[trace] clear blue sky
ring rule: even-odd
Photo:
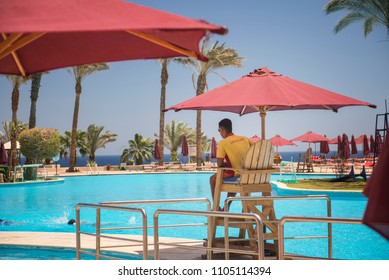
[[[373,134],[376,114],[385,112],[384,100],[389,97],[389,43],[386,30],[382,27],[376,28],[368,37],[364,37],[361,24],[353,24],[336,35],[332,29],[343,12],[326,16],[322,10],[328,0],[273,1],[255,0],[238,1],[234,0],[198,0],[194,1],[171,0],[167,1],[153,0],[137,0],[133,2],[228,27],[229,33],[224,36],[213,36],[214,40],[218,40],[235,49],[246,59],[242,68],[223,69],[218,72],[229,81],[235,80],[257,68],[265,66],[281,74],[345,95],[375,104],[379,108],[352,107],[340,109],[338,113],[316,110],[273,112],[268,113],[266,121],[266,138],[279,134],[289,140],[310,130],[332,138],[344,132],[350,135]],[[84,130],[92,123],[105,126],[106,130],[119,134],[116,142],[108,144],[105,150],[98,150],[97,155],[119,155],[138,131],[145,137],[153,137],[159,129],[160,65],[154,59],[114,63],[110,63],[110,70],[100,72],[87,78],[83,83],[78,128]],[[52,71],[43,77],[37,109],[37,127],[56,127],[62,133],[71,129],[75,96],[74,79],[66,69]],[[260,135],[260,119],[258,113],[240,117],[234,114],[206,111],[203,115],[203,129],[207,136],[221,140],[217,130],[217,122],[224,117],[233,119],[234,133],[250,137],[256,134]],[[195,96],[191,70],[172,63],[169,67],[169,82],[167,88],[167,107]],[[11,85],[4,77],[0,77],[0,121],[11,121]],[[30,83],[21,88],[18,119],[28,122],[30,101]],[[166,122],[182,121],[195,128],[195,111],[166,112]],[[208,78],[209,90],[222,85],[224,81],[214,74]],[[298,147],[281,147],[280,151],[295,150],[306,150],[307,144],[298,142]]]

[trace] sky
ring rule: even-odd
[[[338,113],[322,110],[282,111],[268,112],[266,119],[266,137],[270,138],[277,134],[290,140],[308,131],[324,134],[331,139],[342,133],[350,135],[374,134],[377,114],[385,113],[385,101],[389,96],[389,43],[387,31],[381,26],[376,27],[372,33],[364,38],[362,23],[356,23],[335,34],[333,28],[345,12],[326,15],[323,10],[327,0],[274,1],[256,0],[237,1],[233,0],[165,0],[137,0],[132,2],[196,19],[202,19],[214,24],[225,26],[230,30],[227,35],[215,35],[211,38],[235,50],[244,58],[243,67],[219,69],[218,73],[230,82],[238,79],[257,68],[266,67],[280,74],[341,94],[377,105],[377,109],[365,107],[351,107],[341,108]],[[90,124],[103,125],[105,129],[118,135],[116,141],[97,151],[95,155],[119,155],[128,145],[128,140],[133,138],[136,132],[153,139],[159,130],[160,74],[161,68],[157,60],[138,60],[109,63],[110,69],[96,73],[84,80],[79,113],[78,129],[85,130]],[[56,128],[61,134],[71,130],[75,97],[75,82],[68,69],[60,69],[43,76],[37,107],[37,127]],[[219,120],[229,117],[233,122],[233,130],[235,134],[249,136],[260,135],[260,118],[258,113],[240,116],[230,113],[204,111],[202,129],[209,138],[214,137],[218,140],[222,140],[217,130]],[[171,106],[195,96],[195,90],[192,83],[192,70],[171,62],[169,66],[166,106]],[[0,76],[0,121],[11,121],[11,84],[5,77]],[[28,123],[30,104],[30,83],[21,86],[18,119]],[[168,111],[165,116],[166,123],[182,121],[195,129],[196,111]],[[208,76],[208,88],[212,89],[224,85],[225,81],[214,73]],[[309,147],[307,143],[296,142],[297,147],[281,147],[278,151],[302,151]]]

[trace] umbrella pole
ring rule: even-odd
[[[262,108],[260,109],[261,125],[261,139],[263,140],[267,139],[265,137],[265,123],[266,111]]]

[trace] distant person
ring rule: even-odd
[[[234,135],[232,129],[232,124],[231,120],[226,118],[220,121],[218,130],[220,134],[223,139],[218,143],[217,154],[216,156],[217,160],[217,167],[231,167],[235,169],[239,169],[242,168],[243,161],[246,154],[249,149],[253,143],[246,137],[242,136]],[[240,173],[230,170],[224,172],[224,178],[232,178],[228,180],[236,180]],[[215,187],[216,183],[216,173],[210,177],[210,183],[212,198],[214,198]],[[236,193],[228,193],[226,197],[232,197],[236,195]]]
[[[13,221],[4,219],[0,219],[0,226],[9,226],[13,224]]]
[[[68,225],[72,225],[76,223],[76,220],[74,219],[70,219],[67,223]]]

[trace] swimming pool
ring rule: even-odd
[[[205,197],[210,199],[209,182],[210,174],[196,173],[178,173],[176,174],[143,174],[66,177],[64,182],[46,184],[24,185],[8,187],[0,187],[0,219],[6,219],[11,222],[7,225],[0,226],[0,231],[37,231],[60,232],[75,232],[75,225],[68,225],[67,221],[75,217],[75,207],[77,203],[98,203],[104,201],[133,200],[172,198],[194,198]],[[355,226],[340,225],[334,227],[334,257],[350,259],[389,259],[389,246],[387,242],[373,231],[364,226]],[[366,205],[366,198],[360,193],[336,193],[332,192],[327,194],[332,198],[332,213],[333,217],[361,218]],[[294,215],[326,215],[325,201],[277,201],[275,207],[277,216]],[[115,227],[141,224],[140,216],[133,213],[122,213],[108,212],[102,216],[102,224]],[[181,237],[199,239],[206,237],[206,228],[186,228],[185,232],[172,228],[167,228],[160,231],[160,236]],[[148,222],[152,225],[152,215],[156,209],[161,208],[200,210],[206,210],[205,204],[189,204],[133,206],[143,208],[148,212]],[[288,241],[286,249],[291,248],[301,251],[313,251],[320,255],[326,255],[318,247],[325,249],[322,245],[323,240],[313,240],[302,246],[294,241]],[[81,213],[81,221],[84,227],[94,228],[94,212],[86,210]],[[310,193],[285,190],[274,187],[274,195],[293,195]],[[305,229],[308,234],[322,230],[324,226],[316,225]],[[296,225],[286,229],[288,234],[294,234],[302,228]],[[169,217],[177,222],[187,222],[188,217],[182,216]],[[193,217],[193,222],[204,222],[204,218],[198,217]],[[344,242],[352,236],[353,242]],[[131,234],[141,234],[139,229]],[[273,174],[272,180],[276,180],[278,176]],[[161,224],[170,222],[161,220]],[[152,236],[152,229],[148,232]]]
[[[0,260],[66,260],[76,260],[76,250],[71,248],[48,247],[44,246],[33,246],[5,245],[0,245]],[[101,251],[101,255],[107,255],[112,258],[118,258],[126,260],[142,260],[142,257],[137,256],[129,254],[106,251]],[[94,256],[83,254],[82,259],[85,260],[93,260],[97,259]],[[101,260],[110,259],[101,257]]]

